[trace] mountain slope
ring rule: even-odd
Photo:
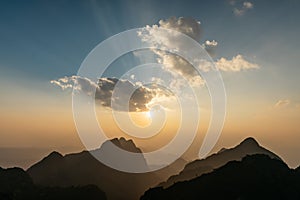
[[[228,149],[223,149],[217,153],[210,156],[205,159],[200,160],[196,160],[186,165],[184,169],[177,175],[171,176],[167,181],[160,184],[159,186],[163,186],[165,188],[170,186],[177,182],[182,181],[189,180],[199,176],[205,173],[211,172],[214,169],[218,168],[224,165],[230,161],[236,160],[238,161],[247,155],[262,154],[268,155],[272,158],[281,159],[277,155],[266,149],[260,146],[257,141],[253,138],[247,138],[234,148]]]
[[[256,155],[247,156],[240,161],[232,161],[208,174],[205,174],[189,181],[185,181],[177,183],[168,188],[164,189],[160,187],[148,190],[142,197],[141,200],[163,200],[167,199],[172,200],[185,200],[208,199],[212,200],[217,199],[226,199],[230,200],[237,199],[243,199],[248,200],[255,199],[260,200],[270,199],[275,200],[279,199],[292,200],[300,199],[300,181],[299,176],[296,175],[296,171],[289,169],[285,163],[277,159],[272,159],[266,155],[258,154]]]

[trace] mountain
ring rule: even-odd
[[[240,161],[232,161],[210,173],[201,176],[188,181],[179,182],[167,188],[159,187],[148,190],[141,198],[141,200],[163,200],[167,199],[172,200],[185,200],[208,199],[212,200],[217,199],[231,200],[238,199],[250,200],[254,199],[259,200],[264,200],[268,199],[277,200],[281,199],[288,200],[300,200],[300,180],[296,170],[289,169],[289,167],[282,161],[276,158],[271,158],[267,155],[259,154],[255,155],[247,156]]]
[[[182,181],[189,180],[199,176],[205,173],[211,172],[214,169],[218,168],[224,165],[230,161],[234,161],[234,160],[238,161],[247,155],[262,154],[268,155],[272,158],[275,158],[281,160],[279,157],[270,151],[260,146],[257,141],[253,138],[247,138],[234,148],[228,149],[223,148],[219,152],[201,160],[196,160],[187,164],[184,168],[179,174],[171,176],[167,181],[158,185],[165,188],[170,186],[177,182]]]
[[[14,168],[4,169],[0,168],[0,200],[26,200],[30,199],[41,200],[63,200],[68,199],[79,200],[83,199],[96,200],[106,200],[105,194],[96,186],[92,185],[83,186],[79,187],[69,187],[65,188],[57,187],[43,187],[35,185],[30,177],[23,169],[19,168]]]
[[[0,168],[0,199],[13,199],[14,195],[15,197],[28,196],[25,192],[30,191],[29,193],[31,193],[31,191],[34,186],[33,182],[30,177],[25,171],[20,168],[14,168],[4,169]]]
[[[138,174],[121,172],[106,166],[93,157],[87,150],[79,153],[70,154],[63,156],[57,152],[53,152],[48,156],[28,169],[27,171],[33,180],[35,184],[46,186],[75,186],[80,185],[95,184],[104,191],[110,200],[119,199],[125,200],[128,199],[132,200],[137,199],[149,188],[158,184],[162,179],[158,178],[154,173],[150,173]],[[136,147],[132,140],[126,140],[123,138],[110,140],[116,145],[125,150],[133,152],[141,153],[140,149]],[[99,149],[94,150],[94,153],[110,154],[109,150],[107,147],[108,143],[105,141]],[[147,164],[142,154],[137,163],[146,166]],[[116,159],[122,159],[121,157]]]
[[[115,138],[111,140],[110,141],[117,146],[123,149],[124,150],[135,153],[142,153],[142,151],[137,147],[136,147],[135,143],[131,140],[126,140],[126,139],[122,137],[120,138]],[[102,145],[106,145],[108,143],[105,143]]]
[[[133,200],[138,199],[144,192],[150,188],[158,185],[167,188],[177,182],[193,179],[220,167],[231,161],[240,161],[244,157],[248,155],[260,154],[264,154],[280,161],[281,159],[273,153],[262,147],[252,138],[247,138],[234,148],[228,149],[222,149],[217,153],[210,156],[205,159],[197,160],[185,165],[186,161],[181,158],[171,165],[163,169],[153,172],[141,174],[135,173],[129,173],[121,172],[106,166],[93,157],[87,150],[79,153],[68,154],[64,156],[57,152],[53,152],[42,160],[31,167],[27,171],[34,183],[46,187],[67,187],[94,184],[104,191],[108,199],[113,200]],[[127,140],[123,138],[113,139],[110,141],[117,146],[127,151],[139,153],[143,152],[136,146],[132,140]],[[108,146],[108,142],[104,142],[100,148],[92,151],[93,153],[106,154],[111,155]],[[141,154],[136,163],[146,167],[147,165],[145,158]],[[125,158],[119,157],[113,158],[120,160]],[[167,179],[167,181],[160,184],[159,183]],[[181,171],[178,175],[173,175]]]

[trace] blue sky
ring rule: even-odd
[[[234,6],[225,1],[141,1],[2,1],[0,9],[0,21],[1,25],[0,34],[0,61],[1,68],[13,69],[48,80],[62,76],[74,74],[89,51],[106,38],[122,31],[129,29],[157,23],[161,19],[166,19],[172,16],[186,16],[200,20],[203,26],[203,39],[214,39],[218,41],[217,57],[223,56],[231,57],[238,53],[244,54],[250,58],[254,57],[258,61],[270,65],[274,64],[279,65],[278,70],[282,73],[279,68],[284,64],[284,74],[287,67],[293,72],[297,66],[298,48],[299,44],[298,35],[300,35],[299,26],[299,1],[252,1],[254,8],[248,11],[242,16],[234,16],[233,11]],[[290,73],[291,77],[296,73]]]

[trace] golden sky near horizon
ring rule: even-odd
[[[67,152],[69,147],[75,147],[79,150],[84,148],[77,134],[73,119],[71,104],[71,94],[52,89],[51,93],[42,93],[38,91],[33,91],[23,95],[22,100],[15,98],[10,94],[3,96],[1,104],[0,125],[0,147],[48,147]],[[298,142],[300,138],[298,120],[300,117],[299,107],[288,104],[278,106],[278,102],[262,101],[255,101],[245,98],[237,100],[229,96],[227,106],[227,114],[223,130],[214,151],[216,151],[223,147],[231,147],[237,144],[245,138],[250,136],[256,138],[260,144],[273,151],[283,158],[289,165],[294,167],[299,165],[298,153]],[[161,132],[160,136],[155,137],[150,143],[142,139],[134,139],[137,145],[143,149],[148,150],[152,150],[166,143],[171,138],[178,125],[178,121],[176,113],[172,113],[172,117],[169,117],[169,121]],[[108,137],[116,137],[125,136],[115,123],[110,112],[99,112],[98,118]],[[197,138],[192,147],[189,151],[188,155],[194,157],[198,152],[201,143],[209,122],[210,111],[206,109],[200,109],[201,118],[199,131]],[[139,113],[132,117],[135,122],[142,126],[148,124],[150,116],[146,113]],[[16,92],[23,90],[22,85],[14,88]]]

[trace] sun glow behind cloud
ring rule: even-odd
[[[150,125],[152,121],[152,118],[151,111],[147,111],[145,112],[133,112],[129,113],[131,119],[134,124],[142,128],[146,127]]]

